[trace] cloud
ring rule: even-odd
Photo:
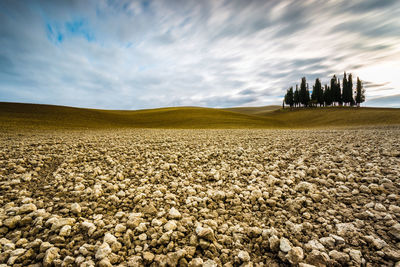
[[[390,82],[378,83],[371,82],[367,81],[363,81],[363,87],[366,88],[382,88],[387,85],[391,83]]]
[[[387,64],[391,61],[400,60],[400,26],[398,20],[400,3],[396,1],[326,1],[322,2],[278,0],[264,1],[214,1],[209,0],[201,1],[184,0],[136,1],[10,1],[0,1],[0,99],[7,101],[45,103],[97,108],[132,109],[180,105],[187,105],[215,107],[280,104],[286,89],[300,82],[301,76],[306,76],[311,86],[318,76],[324,85],[334,73],[341,74],[346,70],[356,75],[371,66]],[[395,94],[399,81],[379,79],[380,72],[370,72],[369,77],[363,77],[368,99],[377,98]]]
[[[367,101],[366,101],[365,105],[368,106],[386,107],[399,108],[400,108],[400,94],[396,94],[398,95],[393,95],[389,96],[381,97],[374,98]]]

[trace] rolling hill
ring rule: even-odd
[[[268,105],[270,106],[252,107],[242,107],[224,108],[223,110],[241,113],[243,114],[254,115],[268,115],[270,112],[278,110],[282,108],[282,106],[276,105]]]
[[[400,109],[380,108],[356,108],[338,107],[313,109],[281,110],[276,106],[221,109],[194,107],[177,107],[130,111],[89,109],[49,105],[29,104],[0,102],[0,128],[4,129],[17,127],[46,129],[47,128],[186,128],[190,129],[235,128],[308,128],[362,126],[367,125],[400,125]]]

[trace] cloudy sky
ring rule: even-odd
[[[297,1],[269,0],[259,1],[243,0],[231,1],[205,0],[71,1],[34,1],[0,0],[0,101],[40,103],[96,108],[117,109],[135,109],[174,106],[199,106],[214,107],[253,106],[280,104],[287,88],[306,76],[311,85],[318,76],[326,84],[334,73],[342,75],[345,70],[362,79],[367,91],[367,106],[383,106],[400,107],[400,0],[394,0],[311,0]]]

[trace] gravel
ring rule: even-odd
[[[0,132],[0,265],[25,266],[35,264],[46,266],[261,266],[399,266],[400,256],[400,127],[320,130],[119,130],[4,132]]]

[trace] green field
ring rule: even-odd
[[[380,108],[360,108],[338,107],[289,110],[275,106],[220,109],[193,107],[179,107],[129,111],[88,109],[48,105],[12,103],[0,102],[0,127],[4,129],[17,127],[32,128],[133,128],[186,128],[190,129],[237,128],[312,128],[387,125],[400,125],[400,109]]]

